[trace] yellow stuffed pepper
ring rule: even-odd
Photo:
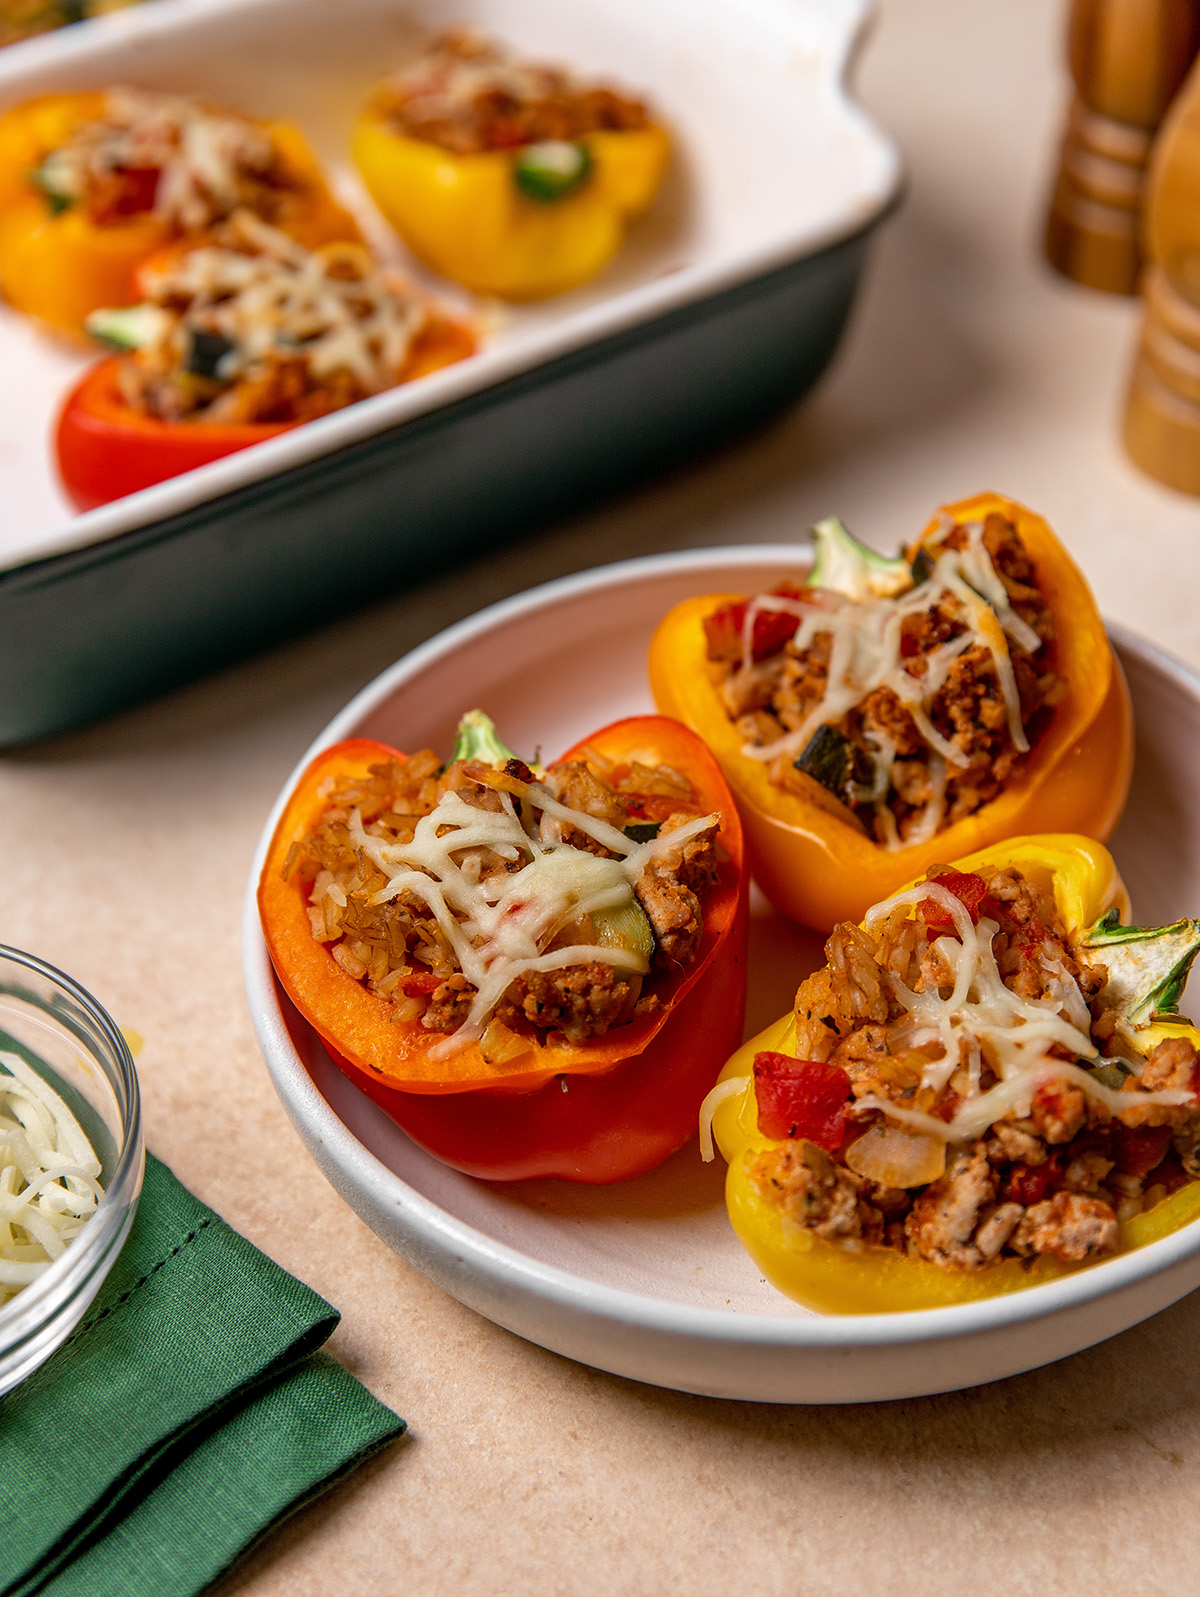
[[[629,222],[649,207],[667,166],[670,139],[641,103],[609,88],[582,86],[557,68],[526,63],[467,29],[440,38],[415,64],[379,87],[356,124],[354,157],[371,196],[408,245],[430,266],[476,292],[519,302],[563,292],[592,278],[618,250]]]
[[[778,910],[821,931],[864,910],[931,864],[1022,832],[1070,830],[1105,839],[1121,816],[1132,769],[1132,721],[1127,688],[1085,579],[1044,520],[1009,498],[985,494],[944,507],[904,555],[890,560],[859,544],[832,518],[815,528],[815,563],[805,586],[784,583],[771,595],[711,595],[682,602],[663,619],[652,640],[648,670],[657,707],[698,731],[716,755],[741,809],[754,877]]]
[[[1187,919],[1159,929],[1122,925],[1128,898],[1108,850],[1079,835],[1016,838],[943,867],[831,934],[825,967],[800,985],[793,1010],[733,1055],[701,1113],[728,1163],[726,1195],[732,1227],[773,1286],[807,1307],[830,1313],[870,1313],[935,1307],[1016,1291],[1164,1236],[1200,1214],[1200,1033],[1176,1011],[1200,938],[1200,923]]]
[[[135,271],[150,255],[180,238],[201,235],[239,209],[250,211],[308,248],[360,237],[356,223],[334,199],[301,132],[289,123],[265,123],[181,96],[123,89],[45,95],[0,115],[0,293],[19,310],[60,331],[81,335],[87,315],[99,309],[136,302]]]

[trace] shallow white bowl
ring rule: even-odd
[[[342,1075],[276,984],[258,926],[254,895],[263,855],[291,779],[263,833],[245,904],[245,972],[251,1012],[273,1082],[306,1147],[337,1191],[389,1245],[457,1299],[523,1337],[595,1367],[654,1384],[715,1396],[778,1402],[872,1401],[956,1389],[1034,1368],[1094,1344],[1166,1307],[1200,1284],[1200,1222],[1136,1252],[1026,1292],[949,1308],[859,1318],[810,1315],[767,1287],[729,1228],[722,1199],[723,1165],[703,1166],[694,1141],[656,1172],[618,1187],[586,1188],[553,1181],[488,1185],[449,1170],[419,1148]],[[652,708],[645,680],[645,655],[654,626],[672,604],[695,593],[757,590],[807,567],[807,555],[791,546],[756,546],[655,557],[618,564],[549,584],[485,610],[422,646],[377,678],[324,731],[298,765],[296,775],[318,749],[350,736],[372,736],[408,749],[450,747],[459,714],[478,703],[490,711],[511,746],[553,754],[612,719]],[[1118,631],[1113,634],[1130,680],[1138,726],[1137,763],[1129,807],[1113,845],[1140,921],[1162,923],[1200,904],[1200,814],[1193,798],[1200,759],[1200,679],[1147,644]],[[819,962],[820,941],[757,904],[753,915],[748,1035],[787,1009],[799,979]]]

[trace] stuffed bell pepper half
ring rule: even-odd
[[[463,358],[477,347],[473,328],[401,277],[379,269],[362,244],[341,240],[310,250],[248,211],[238,211],[205,242],[173,246],[144,262],[137,273],[140,304],[94,311],[85,324],[95,338],[119,351],[89,370],[68,395],[56,425],[59,474],[75,506],[83,511],[187,471]]]
[[[559,68],[527,62],[472,30],[462,29],[441,36],[419,59],[378,87],[357,123],[354,156],[367,188],[388,220],[425,263],[476,292],[515,301],[545,297],[577,286],[596,274],[618,250],[629,222],[647,209],[660,185],[669,157],[669,138],[642,102],[610,87],[582,84]]]
[[[1128,901],[1109,852],[1088,838],[1062,834],[1018,838],[944,866],[871,908],[861,923],[837,925],[826,946],[827,965],[799,985],[793,1011],[732,1056],[702,1115],[728,1162],[726,1202],[737,1235],[772,1285],[802,1304],[832,1314],[932,1308],[1020,1290],[1157,1239],[1200,1215],[1200,1032],[1177,1013],[1178,1001],[1200,942],[1200,922],[1187,919],[1156,929],[1124,924]]]
[[[355,221],[334,199],[302,133],[290,123],[265,122],[185,96],[124,88],[43,95],[0,115],[0,291],[15,308],[60,331],[81,336],[87,316],[99,308],[132,304],[139,296],[134,279],[141,261],[178,238],[205,234],[238,210],[247,210],[309,248],[361,236]]]
[[[323,751],[300,778],[271,842],[258,890],[262,928],[279,981],[341,1068],[419,1143],[447,1163],[477,1177],[504,1180],[549,1176],[593,1184],[623,1180],[654,1168],[695,1133],[699,1106],[741,1034],[745,985],[746,889],[739,822],[720,770],[694,734],[662,716],[635,717],[603,727],[544,770],[511,755],[484,714],[465,715],[448,765],[429,749],[407,757],[385,744],[356,738]]]
[[[1132,722],[1128,691],[1086,581],[1045,521],[1010,499],[988,494],[946,506],[901,557],[887,558],[860,544],[834,519],[815,527],[815,560],[806,580],[752,596],[716,595],[685,601],[669,613],[655,633],[648,663],[656,704],[703,736],[722,766],[742,813],[752,872],[776,909],[821,931],[852,918],[927,867],[1012,835],[1066,829],[1105,840],[1122,812],[1132,769]]]

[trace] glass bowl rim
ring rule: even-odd
[[[139,1194],[144,1165],[140,1089],[132,1054],[124,1035],[102,1004],[82,985],[47,961],[10,945],[0,944],[0,963],[8,961],[37,974],[76,1002],[99,1033],[108,1053],[68,1028],[102,1073],[116,1101],[121,1129],[120,1143],[110,1178],[94,1216],[78,1237],[43,1273],[0,1307],[0,1357],[12,1335],[19,1342],[35,1325],[61,1311],[64,1303],[91,1284],[95,1290],[117,1256],[131,1219],[131,1209]]]

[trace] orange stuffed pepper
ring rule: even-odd
[[[988,493],[944,508],[903,556],[890,560],[862,546],[833,519],[816,527],[816,560],[807,581],[751,597],[718,594],[686,601],[664,618],[651,644],[649,670],[656,704],[703,736],[729,779],[744,820],[752,873],[778,910],[821,931],[851,919],[937,860],[957,857],[1019,832],[1070,830],[1105,839],[1121,815],[1132,771],[1132,718],[1127,688],[1086,581],[1045,521],[1010,499]]]
[[[177,246],[144,263],[136,275],[142,303],[93,313],[85,324],[95,337],[122,351],[88,371],[66,398],[56,428],[59,474],[76,508],[86,510],[233,453],[298,425],[464,358],[476,348],[475,331],[402,278],[378,270],[363,245],[345,240],[309,250],[246,211],[239,211],[206,242]]]
[[[136,300],[135,275],[140,262],[175,239],[204,233],[239,209],[247,209],[310,248],[338,239],[360,239],[356,223],[333,198],[304,136],[292,124],[263,122],[186,97],[126,88],[45,95],[0,115],[0,290],[12,305],[57,330],[80,335],[87,315],[102,307],[128,305]]]
[[[745,983],[746,891],[739,820],[719,768],[694,734],[662,716],[634,717],[599,730],[543,771],[524,764],[500,744],[486,716],[466,715],[450,765],[428,749],[409,758],[382,743],[354,739],[320,753],[296,785],[268,850],[258,893],[264,934],[279,980],[341,1068],[425,1148],[468,1174],[503,1181],[548,1175],[591,1184],[624,1180],[656,1166],[694,1134],[699,1105],[741,1033]]]

